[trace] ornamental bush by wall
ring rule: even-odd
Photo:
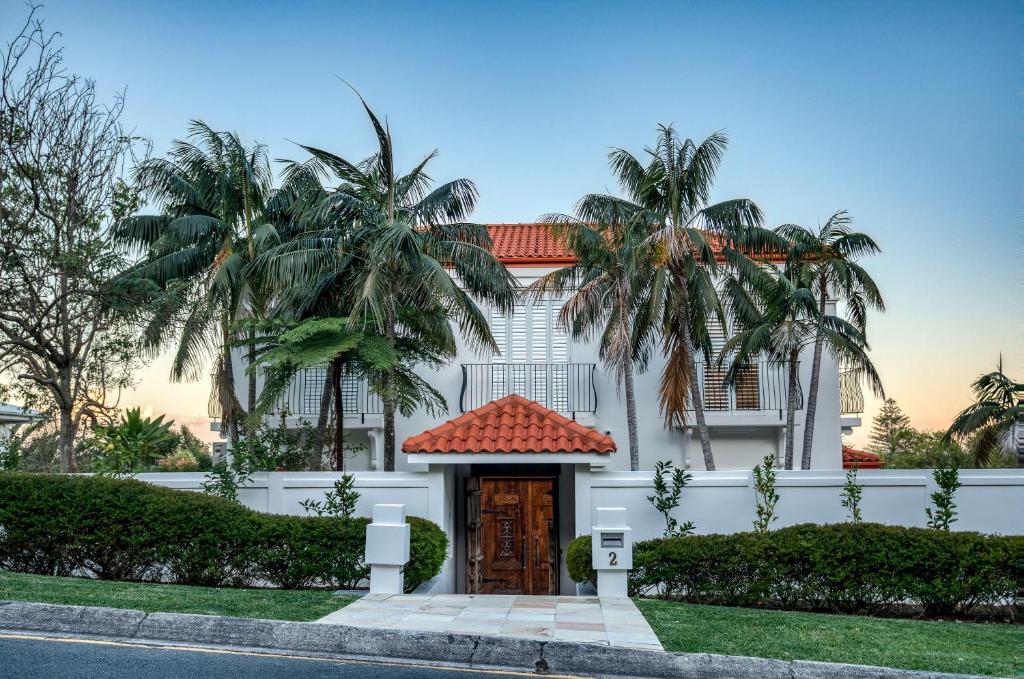
[[[80,575],[112,580],[167,582],[209,586],[245,586],[269,584],[280,588],[355,587],[369,572],[364,562],[366,518],[309,517],[261,514],[224,498],[160,487],[129,479],[14,473],[0,475],[0,569],[50,575]],[[406,569],[406,587],[410,590],[439,573],[446,556],[447,535],[432,522],[411,516],[411,557]]]
[[[650,595],[696,603],[866,614],[890,614],[906,611],[906,604],[915,604],[928,617],[959,616],[1002,611],[1024,584],[1024,536],[1005,537],[894,526],[848,523],[829,525],[804,524],[761,533],[664,538],[637,543],[634,552],[634,568],[629,577],[631,594]],[[590,536],[583,536],[570,543],[566,560],[571,577],[578,582],[596,582],[596,573],[592,570]]]

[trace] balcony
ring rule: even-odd
[[[858,415],[864,412],[864,397],[862,389],[860,376],[854,369],[842,369],[839,374],[840,406],[840,411],[842,415]]]
[[[597,394],[594,383],[595,363],[495,363],[491,364],[462,364],[462,384],[459,401],[460,411],[465,412],[479,407],[493,400],[516,394],[537,402],[553,411],[570,414],[575,420],[577,413],[595,413],[597,406]]]
[[[696,362],[696,377],[700,390],[705,413],[751,414],[778,411],[780,420],[787,409],[789,364],[763,360],[746,364],[738,370],[734,381],[730,384],[724,383],[728,369],[724,366],[720,368],[701,361]],[[802,387],[798,384],[796,409],[803,409]]]
[[[268,414],[277,416],[286,411],[290,417],[315,418],[319,415],[322,392],[326,378],[326,368],[318,367],[305,369],[298,372],[282,396]],[[367,415],[379,415],[383,413],[383,407],[381,399],[369,389],[365,380],[347,377],[342,380],[342,400],[346,417],[358,417],[365,421]],[[209,416],[218,420],[221,416],[221,409],[216,390],[215,379],[209,402]],[[241,389],[245,389],[245,382],[240,382]]]

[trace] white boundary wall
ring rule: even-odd
[[[407,514],[423,517],[445,526],[443,474],[427,472],[353,472],[356,489],[360,494],[355,513],[359,516],[371,516],[374,503],[405,504]],[[341,475],[335,472],[267,472],[253,474],[249,481],[239,492],[239,502],[252,509],[268,513],[302,515],[307,514],[299,504],[306,499],[322,500],[326,492],[330,491]],[[136,474],[134,478],[157,485],[184,490],[199,491],[208,475],[202,472]]]
[[[407,514],[426,518],[441,526],[449,536],[448,559],[430,591],[455,592],[454,550],[457,533],[454,522],[455,480],[449,469],[418,472],[352,472],[360,496],[355,514],[370,517],[374,504],[406,504]],[[663,519],[646,498],[653,493],[653,472],[602,471],[581,463],[575,467],[575,535],[590,535],[595,507],[625,507],[635,541],[660,537],[664,527]],[[951,528],[1001,534],[1024,534],[1024,469],[960,470],[961,487],[954,495],[959,518]],[[675,516],[680,521],[694,521],[696,533],[732,533],[752,530],[756,501],[751,471],[693,472]],[[862,509],[864,521],[909,526],[926,525],[925,507],[931,506],[930,494],[936,490],[931,470],[861,470],[857,482],[863,486]],[[772,528],[801,523],[831,523],[847,521],[846,510],[839,504],[846,473],[839,471],[811,471],[778,471],[776,513],[779,518]],[[275,472],[254,474],[238,495],[242,504],[261,512],[304,515],[300,502],[307,499],[322,499],[341,475],[335,472]],[[206,473],[138,473],[136,479],[172,488],[199,492]]]
[[[952,530],[1007,534],[1024,534],[1024,470],[1001,469],[997,470],[960,470],[961,486],[954,495],[958,516]],[[732,533],[752,530],[756,504],[752,473],[748,471],[729,472],[692,472],[692,479],[682,494],[680,505],[673,515],[681,522],[694,521],[696,533]],[[576,535],[588,535],[591,530],[594,509],[598,507],[625,507],[636,541],[660,537],[665,521],[646,498],[653,494],[653,472],[578,471],[576,478]],[[931,506],[930,494],[937,490],[930,470],[861,470],[856,478],[863,489],[861,504],[863,521],[908,526],[926,526],[925,508]],[[772,528],[803,523],[834,523],[847,521],[847,511],[839,504],[846,472],[838,471],[778,471],[776,489],[780,497],[776,507],[777,520]]]

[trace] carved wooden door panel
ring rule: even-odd
[[[473,593],[481,591],[483,573],[482,572],[483,553],[482,538],[481,501],[480,480],[477,476],[466,479],[466,581],[466,592]]]
[[[495,594],[515,594],[523,592],[528,564],[526,557],[528,541],[528,528],[526,524],[528,495],[523,493],[520,479],[485,479],[481,479],[481,512],[483,556],[482,565],[481,592]]]
[[[554,484],[552,478],[482,478],[477,486],[467,485],[467,592],[499,594],[557,594],[557,536],[554,512]],[[478,501],[479,530],[473,527],[474,505]],[[471,489],[479,487],[476,497]]]

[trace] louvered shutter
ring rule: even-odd
[[[712,351],[712,364],[705,365],[704,384],[704,408],[708,410],[725,410],[729,408],[729,397],[728,390],[723,385],[727,370],[725,366],[720,368],[716,366],[715,361],[724,347],[726,340],[724,329],[717,320],[712,320],[709,324],[708,330]]]

